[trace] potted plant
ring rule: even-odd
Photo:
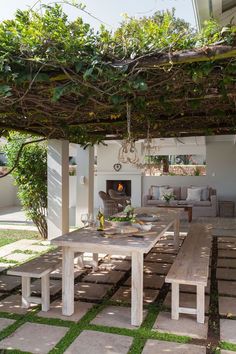
[[[165,193],[164,195],[163,193],[162,200],[165,200],[166,203],[170,203],[170,201],[175,199],[175,197],[173,193]]]

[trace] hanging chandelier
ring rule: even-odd
[[[127,112],[127,139],[123,140],[121,148],[119,150],[118,157],[118,161],[125,164],[127,163],[134,164],[138,163],[139,159],[138,154],[138,152],[135,145],[135,141],[132,137],[131,130],[131,105],[127,102],[126,106]]]

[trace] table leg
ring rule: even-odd
[[[178,216],[175,221],[174,224],[174,247],[177,251],[179,247],[179,237],[180,221],[179,216]]]
[[[73,314],[74,312],[74,253],[71,249],[70,247],[63,247],[62,250],[63,255],[62,266],[62,311],[63,315],[69,316]]]
[[[188,219],[189,223],[192,222],[192,208],[189,208],[188,211]]]
[[[143,253],[133,252],[132,255],[132,278],[131,299],[131,324],[135,326],[140,326],[142,322],[143,318]]]

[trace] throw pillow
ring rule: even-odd
[[[168,185],[160,186],[153,186],[155,185],[151,186],[150,190],[150,194],[151,194],[153,200],[157,200],[161,199],[160,196],[160,189],[162,188],[166,188],[170,187]]]
[[[191,201],[200,201],[201,199],[201,189],[199,188],[188,188],[187,191],[187,196],[186,200]]]
[[[163,195],[169,195],[173,194],[173,188],[170,188],[160,187],[160,197],[161,201],[163,199]]]
[[[196,189],[201,189],[201,199],[202,201],[206,201],[209,200],[209,188],[206,186],[191,186],[191,188]]]
[[[159,199],[159,186],[151,186],[151,193],[152,199],[157,200]]]

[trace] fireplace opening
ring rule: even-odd
[[[131,197],[131,180],[107,180],[106,183],[106,192],[109,193],[107,192],[111,189],[115,191],[121,195],[127,196]]]

